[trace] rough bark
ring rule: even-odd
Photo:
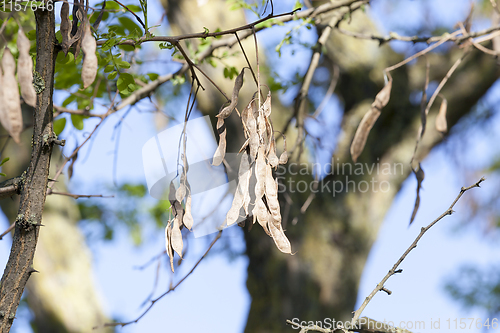
[[[45,88],[37,97],[37,105],[35,109],[33,120],[33,146],[30,165],[25,175],[21,193],[21,200],[18,211],[10,256],[1,280],[0,293],[0,332],[8,332],[13,322],[22,295],[26,284],[30,276],[34,272],[33,260],[41,222],[47,187],[52,146],[48,140],[52,135],[52,124],[53,114],[52,99],[56,52],[55,47],[55,20],[54,11],[36,10],[35,15],[37,26],[37,53],[36,70],[45,82]]]

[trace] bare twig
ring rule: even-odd
[[[334,65],[333,68],[333,72],[331,81],[326,93],[323,99],[311,117],[313,118],[317,118],[320,114],[333,94],[335,90],[339,78],[340,72],[340,70],[338,65]]]
[[[412,56],[411,56],[404,60],[392,66],[386,68],[385,71],[389,72],[400,67],[421,56],[427,53],[455,37],[460,34],[460,30],[458,30],[446,36],[445,37],[436,43],[419,52]]]
[[[347,6],[356,4],[360,6],[369,3],[371,0],[346,0],[333,3],[327,3],[320,6],[299,12],[292,12],[265,18],[241,27],[214,33],[201,33],[170,37],[154,37],[147,40],[150,41],[157,41],[170,42],[190,38],[200,38],[213,37],[228,34],[233,34],[240,31],[242,32],[237,36],[241,40],[250,36],[254,33],[251,29],[254,25],[256,33],[267,28],[264,26],[255,26],[259,23],[263,22],[272,18],[271,26],[281,23],[292,21],[293,19],[310,18]],[[133,104],[146,97],[147,97],[161,85],[170,80],[175,76],[184,74],[189,67],[186,63],[184,66],[175,73],[164,75],[149,83],[145,86],[135,91],[128,97],[121,101],[113,110],[117,111],[128,105]],[[214,41],[205,51],[199,53],[195,61],[198,62],[206,58],[212,54],[214,50],[224,47],[231,47],[239,41],[234,35],[223,39]],[[135,45],[136,41],[124,41],[121,43],[127,43]],[[102,44],[106,41],[99,41],[98,43]]]
[[[410,163],[412,163],[416,154],[421,140],[425,132],[426,126],[426,117],[435,100],[440,92],[451,76],[455,71],[470,51],[470,47],[466,47],[468,48],[463,52],[462,56],[458,59],[456,61],[441,81],[431,97],[425,108],[422,113],[422,124],[421,128],[415,147]]]
[[[65,192],[53,191],[53,190],[49,188],[47,191],[47,195],[53,195],[51,194],[58,195],[67,196],[71,197],[75,199],[84,198],[90,198],[94,197],[105,198],[112,198],[115,196],[113,195],[109,196],[101,195],[86,195],[74,194]]]
[[[250,63],[243,46],[240,39],[239,38],[237,33],[235,33],[235,37],[237,38],[238,43],[248,65],[253,77],[256,84],[258,87],[258,81],[256,76]]]
[[[2,240],[4,236],[11,232],[14,228],[15,227],[15,223],[12,223],[0,236],[0,240]]]
[[[18,192],[20,188],[22,182],[22,178],[20,177],[14,177],[16,178],[9,179],[0,183],[0,199],[10,197]]]
[[[304,137],[304,120],[306,96],[312,81],[313,75],[319,63],[323,48],[330,35],[332,30],[342,19],[346,13],[359,9],[364,4],[369,1],[361,1],[347,8],[343,8],[334,15],[332,17],[322,32],[318,39],[316,44],[313,49],[313,52],[309,66],[304,78],[301,88],[295,98],[294,112],[291,118],[287,123],[287,127],[294,116],[297,120],[297,124],[298,132],[297,139],[293,148],[289,152],[290,157],[294,153],[295,149],[302,144]],[[287,128],[286,126],[283,131],[285,134]]]
[[[453,208],[458,201],[466,191],[476,187],[480,187],[480,184],[486,179],[483,177],[473,185],[466,187],[462,187],[459,193],[448,209],[444,212],[427,226],[422,228],[419,234],[413,242],[403,254],[389,271],[386,275],[378,284],[375,288],[365,299],[359,309],[355,311],[354,315],[351,322],[354,326],[359,319],[361,314],[365,308],[375,295],[384,288],[384,285],[389,278],[394,274],[402,272],[402,270],[398,270],[398,267],[413,249],[416,248],[418,242],[429,229],[446,216],[450,215],[454,212]]]
[[[416,43],[425,43],[430,44],[444,40],[456,42],[458,45],[469,39],[484,36],[484,37],[475,41],[477,43],[492,39],[488,36],[498,33],[500,30],[500,26],[495,26],[486,29],[474,32],[465,33],[461,35],[450,36],[448,33],[438,36],[401,36],[394,32],[390,32],[388,36],[380,36],[360,33],[343,29],[338,27],[338,31],[343,34],[354,38],[378,41],[380,45],[395,40]]]
[[[102,119],[104,118],[104,114],[98,114],[90,113],[89,110],[85,109],[81,109],[75,110],[65,108],[65,107],[55,105],[53,106],[56,111],[54,114],[54,118],[58,116],[63,113],[73,114],[77,115],[81,115],[91,117],[97,117]]]
[[[211,243],[206,251],[200,259],[196,263],[192,268],[178,283],[171,287],[165,292],[156,298],[151,301],[150,305],[145,309],[141,315],[134,320],[127,322],[107,323],[102,326],[106,327],[114,327],[119,326],[123,327],[131,324],[136,323],[143,317],[147,314],[154,305],[157,302],[165,296],[176,289],[178,286],[190,276],[201,262],[207,255],[214,245],[220,238],[222,233],[222,229],[214,239]],[[95,329],[99,327],[94,327]]]

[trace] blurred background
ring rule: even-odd
[[[416,156],[425,172],[419,211],[410,227],[409,221],[415,203],[417,182],[409,164],[420,125],[420,105],[427,61],[429,65],[429,97],[464,49],[450,42],[392,72],[393,84],[391,99],[371,132],[359,162],[369,165],[403,163],[403,173],[362,175],[329,173],[328,163],[350,163],[349,146],[359,122],[384,84],[383,69],[427,47],[426,43],[393,41],[379,45],[379,41],[353,37],[334,28],[323,48],[306,100],[304,121],[306,136],[303,153],[291,156],[290,162],[308,165],[306,174],[287,173],[284,179],[311,183],[315,180],[345,181],[346,176],[355,181],[386,180],[390,185],[388,192],[360,191],[338,193],[286,191],[280,194],[283,226],[292,244],[293,257],[281,253],[259,227],[229,227],[194,272],[175,290],[156,303],[138,322],[114,330],[125,332],[294,332],[286,319],[301,321],[347,320],[426,225],[447,209],[463,186],[470,186],[483,176],[487,177],[481,188],[468,191],[455,207],[455,213],[434,226],[402,264],[403,273],[393,276],[386,285],[393,294],[377,293],[362,315],[396,324],[418,333],[439,330],[479,332],[487,329],[500,312],[499,214],[498,195],[500,158],[498,102],[500,98],[498,58],[473,49],[441,91],[448,102],[448,134],[442,135],[433,127],[440,99],[428,115],[426,139],[422,141]],[[101,325],[109,321],[128,322],[140,316],[150,302],[187,274],[207,249],[215,234],[197,238],[186,231],[184,260],[175,259],[175,274],[170,271],[168,257],[164,255],[164,229],[168,220],[168,201],[158,201],[148,194],[142,162],[142,146],[157,133],[183,121],[190,86],[179,77],[162,85],[153,96],[111,115],[58,179],[56,190],[77,194],[92,194],[115,197],[75,199],[58,195],[48,196],[34,267],[41,272],[32,276],[11,332],[70,332],[113,331]],[[340,28],[366,35],[437,36],[456,30],[470,15],[471,32],[498,26],[498,17],[490,0],[379,0],[343,16]],[[286,127],[288,149],[293,148],[297,136],[295,104],[316,43],[333,13],[316,18],[316,25],[298,20],[258,32],[261,78],[273,93],[273,122],[276,131]],[[148,19],[156,36],[232,28],[256,20],[265,8],[265,2],[212,0],[148,1]],[[132,52],[118,51],[133,65],[127,72],[153,80],[158,76],[176,72],[182,65],[173,59],[172,50],[159,48],[157,43],[147,43]],[[66,139],[66,146],[53,157],[54,169],[88,136],[100,119],[77,117],[62,113],[57,119],[66,119],[60,137]],[[234,67],[238,70],[247,65],[237,45],[199,64],[228,95],[234,82],[222,70]],[[65,83],[74,72],[65,71],[67,61],[59,59],[54,104],[73,109],[85,109],[85,99],[93,93]],[[29,131],[25,131],[23,148],[9,142],[2,154],[11,158],[1,169],[9,178],[21,174],[29,158]],[[205,79],[206,91],[200,92],[192,118],[210,115],[215,127],[215,116],[225,98]],[[228,122],[228,151],[236,152],[244,141],[236,116]],[[4,229],[15,219],[18,198],[1,202]],[[245,75],[245,84],[240,96],[240,111],[256,90],[250,77]],[[0,262],[5,266],[12,241],[9,234],[0,241]],[[274,1],[274,14],[294,10],[296,1]],[[93,101],[92,113],[104,114],[110,102],[104,96]],[[99,26],[101,31],[125,24],[110,13]],[[255,65],[255,47],[250,37],[243,44],[250,60]],[[219,214],[228,211],[232,200],[211,203]],[[307,1],[300,6],[320,6],[327,1]],[[187,48],[192,52],[203,45],[193,40]],[[103,73],[103,85],[114,86]],[[492,48],[492,41],[482,45]]]

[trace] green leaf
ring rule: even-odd
[[[115,71],[111,72],[108,76],[108,80],[113,80],[117,75],[117,71]]]
[[[128,196],[140,198],[144,197],[147,193],[147,189],[145,185],[143,184],[131,185],[133,184],[125,184],[120,187],[120,191],[121,191],[125,192]]]
[[[58,119],[54,121],[53,126],[53,130],[56,135],[59,135],[64,130],[66,123],[66,118],[63,117],[63,118]]]
[[[0,176],[5,177],[6,177],[6,174],[2,173],[0,173]]]
[[[10,159],[11,158],[7,157],[5,158],[0,162],[0,166],[3,166],[6,162],[10,160]]]
[[[83,130],[84,126],[83,121],[83,115],[71,114],[71,120],[74,127],[79,130]]]
[[[159,46],[160,49],[173,49],[174,47],[175,46],[170,43],[166,42],[162,43],[160,43]]]
[[[71,103],[76,100],[76,96],[75,95],[71,95],[63,101],[62,106],[65,107],[66,107]]]
[[[130,63],[127,62],[122,60],[117,60],[119,61],[115,61],[115,64],[120,68],[130,68]]]
[[[70,51],[65,57],[63,52],[59,52],[56,59],[56,62],[61,64],[64,65],[68,64],[73,61],[74,61],[74,56]]]
[[[159,74],[155,73],[149,73],[147,74],[150,80],[152,81],[156,80],[159,76]]]
[[[117,87],[120,92],[124,90],[127,90],[129,85],[135,83],[134,78],[131,74],[127,73],[121,73],[120,76],[117,81]]]
[[[141,12],[142,10],[140,6],[134,5],[127,5],[128,8],[133,12]]]
[[[109,65],[105,67],[104,72],[107,73],[108,73],[114,70],[114,66],[113,65]]]
[[[124,28],[130,33],[131,33],[137,30],[141,33],[139,34],[142,35],[142,30],[140,26],[136,24],[133,20],[127,17],[123,16],[122,16],[118,18],[118,20],[121,24],[123,28]]]
[[[135,46],[131,45],[119,45],[118,48],[125,51],[130,52],[135,50]]]
[[[31,41],[36,40],[36,30],[31,30],[27,33],[26,34],[27,38]]]

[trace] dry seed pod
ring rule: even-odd
[[[420,204],[420,191],[422,187],[422,183],[425,177],[425,174],[419,162],[418,169],[416,170],[412,168],[412,170],[415,175],[417,179],[416,200],[414,205],[414,209],[411,216],[410,222],[409,224],[411,225],[415,218]]]
[[[21,94],[25,103],[33,107],[37,106],[36,105],[36,93],[33,84],[33,62],[29,52],[31,45],[30,41],[25,35],[21,28],[18,30],[17,44],[19,52],[18,64],[17,69],[18,67],[18,78],[21,89]]]
[[[3,127],[7,130],[8,126],[8,116],[5,108],[4,95],[4,90],[0,88],[0,122]],[[0,87],[3,87],[3,74],[1,69],[0,72]]]
[[[81,42],[81,48],[84,54],[84,58],[82,66],[82,73],[81,75],[84,89],[90,86],[94,82],[97,72],[98,62],[96,54],[96,41],[92,34],[88,20],[85,24],[85,32],[83,38]]]
[[[245,152],[242,156],[241,163],[240,161],[238,184],[231,207],[227,214],[226,218],[226,222],[228,226],[236,222],[239,217],[239,213],[241,208],[243,207],[246,215],[248,215],[248,207],[250,202],[249,183],[250,183],[251,171],[248,154]]]
[[[380,92],[376,95],[375,100],[372,104],[372,107],[380,110],[387,105],[390,99],[390,97],[392,86],[392,79],[390,79]]]
[[[271,92],[269,91],[265,101],[263,105],[262,106],[263,112],[265,117],[268,118],[270,117],[271,113]]]
[[[257,123],[253,113],[253,105],[255,102],[255,100],[252,100],[242,113],[242,119],[248,131],[248,135],[249,141],[248,143],[250,147],[250,155],[253,161],[255,160],[257,153],[259,145],[259,138],[257,130]]]
[[[265,193],[266,175],[266,165],[264,155],[264,148],[261,146],[259,149],[256,162],[255,165],[255,176],[256,180],[255,191],[256,201],[257,201],[262,198]]]
[[[183,242],[181,230],[180,230],[182,222],[180,220],[178,215],[174,219],[171,238],[171,244],[174,251],[182,258]]]
[[[234,197],[232,204],[232,205],[226,216],[226,222],[227,226],[229,226],[235,223],[239,217],[239,213],[241,208],[244,204],[244,194],[241,189],[239,185],[238,184]]]
[[[190,230],[192,229],[194,223],[191,211],[191,195],[189,190],[186,198],[185,211],[183,218],[183,222],[184,226]]]
[[[268,222],[271,218],[271,216],[268,211],[266,206],[261,198],[256,201],[254,208],[252,211],[253,218],[253,222],[254,224],[257,220],[267,234],[267,235],[271,236],[268,226]]]
[[[169,192],[169,200],[171,204],[171,208],[172,212],[176,218],[177,218],[181,226],[183,220],[184,210],[182,207],[181,203],[175,198],[176,192],[175,186],[172,179],[170,183]]]
[[[272,175],[271,165],[266,165],[266,170],[265,191],[267,203],[273,219],[275,223],[281,223],[281,219],[280,208],[277,191],[278,191],[278,185],[274,179]]]
[[[20,134],[21,134],[23,125],[19,91],[15,75],[16,66],[15,61],[9,49],[5,48],[4,54],[2,58],[3,78],[4,102],[4,108],[7,121],[6,120],[7,125],[6,129],[12,137],[16,143],[20,144]]]
[[[180,185],[178,189],[176,191],[175,196],[177,201],[182,202],[186,194],[186,181],[187,181],[186,177],[186,173],[184,169],[184,167],[180,177]]]
[[[259,112],[259,114],[257,118],[257,130],[259,135],[259,139],[261,144],[266,144],[267,134],[267,128],[265,118],[263,114],[263,112]]]
[[[279,160],[279,164],[286,164],[288,160],[288,157],[286,149],[285,152],[284,150],[280,156]]]
[[[381,113],[381,109],[386,106],[389,101],[392,87],[392,79],[390,79],[380,92],[376,96],[375,101],[371,104],[371,108],[365,115],[361,121],[357,129],[352,143],[350,149],[351,157],[355,163],[362,152],[366,143],[367,138],[371,130]]]
[[[237,105],[238,101],[238,96],[239,92],[242,87],[243,83],[243,80],[244,68],[243,68],[240,73],[235,80],[235,84],[233,88],[230,105],[224,107],[216,117],[220,118],[221,119],[225,119],[230,116],[230,115]]]
[[[170,264],[172,272],[174,272],[174,268],[173,263],[174,255],[171,242],[172,235],[171,222],[172,221],[169,221],[165,229],[166,248],[167,254],[168,255],[170,260]]]
[[[181,178],[181,182],[179,187],[176,191],[176,201],[177,199],[180,203],[183,200],[186,194],[186,188],[184,183],[182,183],[182,179]],[[180,177],[182,178],[182,176]]]
[[[276,154],[276,150],[274,134],[271,138],[269,148],[268,159],[269,163],[272,167],[276,168],[280,162]]]
[[[439,112],[436,118],[435,123],[436,130],[442,133],[446,133],[447,131],[447,122],[446,118],[447,110],[447,100],[443,98],[442,102],[440,106]]]
[[[291,254],[291,245],[284,232],[280,223],[276,225],[273,223],[269,223],[269,229],[272,237],[278,249],[282,252],[287,254]]]
[[[243,208],[246,215],[248,215],[248,209],[250,202],[250,181],[252,170],[250,167],[250,161],[249,156],[247,152],[242,154],[242,158],[239,169],[239,184],[241,184],[241,188],[245,194],[244,199],[244,203]]]
[[[214,154],[212,165],[217,166],[221,164],[224,159],[226,150],[226,129],[223,118],[218,118],[217,123],[217,129],[219,136],[219,143],[215,153]]]
[[[283,137],[284,145],[282,154],[280,156],[279,160],[279,164],[286,164],[288,160],[288,156],[286,146],[286,138],[284,134]]]
[[[353,161],[356,162],[358,157],[362,152],[366,143],[367,138],[371,130],[381,113],[377,108],[371,108],[365,115],[361,121],[356,131],[353,141],[351,145],[350,151]]]
[[[70,43],[71,35],[70,37],[71,29],[71,24],[69,20],[69,6],[68,2],[64,1],[62,5],[60,15],[61,19],[60,30],[62,37],[62,41],[61,46],[63,51],[66,56],[71,45]]]

